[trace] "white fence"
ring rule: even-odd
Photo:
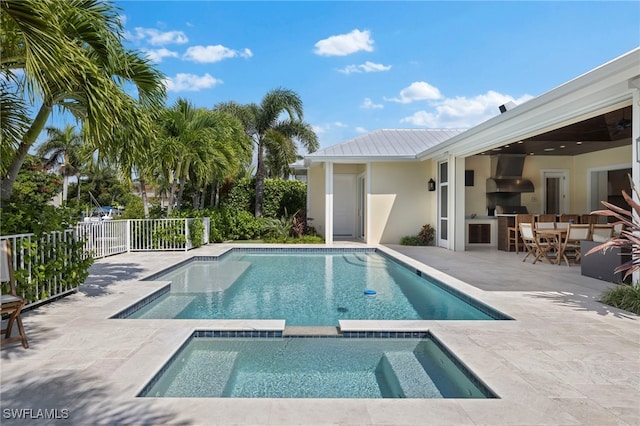
[[[37,240],[33,233],[1,236],[0,241],[10,240],[12,249],[12,265],[19,283],[26,283],[21,292],[22,296],[33,302],[26,306],[33,306],[65,295],[76,290],[78,285],[69,285],[69,272],[65,278],[65,271],[69,271],[74,262],[80,262],[88,257],[99,258],[132,251],[189,250],[195,246],[209,244],[209,218],[175,219],[106,220],[98,222],[83,222],[66,231],[49,233]],[[193,244],[193,238],[201,237],[200,244]],[[84,240],[84,251],[80,245]]]
[[[86,240],[86,250],[95,258],[99,258],[131,251],[165,251],[188,250],[196,246],[209,244],[209,218],[180,218],[178,219],[144,219],[122,220],[108,220],[97,222],[83,222],[76,225],[76,232]],[[193,229],[197,226],[196,221],[201,222],[202,239],[199,244],[194,244],[192,237]]]
[[[64,279],[64,271],[71,261],[73,248],[71,246],[78,240],[74,230],[69,230],[62,232],[54,232],[46,234],[39,239],[35,238],[34,234],[20,234],[0,237],[0,243],[8,239],[11,243],[11,249],[12,257],[11,262],[17,281],[29,284],[27,292],[18,290],[22,295],[32,302],[27,305],[28,307],[40,304],[47,300],[59,297],[76,290],[78,286],[69,284],[69,280]],[[44,265],[50,265],[46,269]]]

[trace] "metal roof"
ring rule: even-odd
[[[333,158],[394,159],[415,159],[421,153],[465,131],[465,129],[381,129],[357,137],[336,145],[325,148],[304,157],[309,160],[319,160]]]

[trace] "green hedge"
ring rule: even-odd
[[[306,210],[306,192],[307,188],[305,183],[297,180],[265,179],[263,206],[263,216],[269,218],[279,218],[286,215],[291,215],[300,210]],[[237,183],[222,201],[221,206],[225,209],[232,211],[241,211],[254,212],[255,208],[255,179],[243,179]]]

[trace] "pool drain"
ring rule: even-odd
[[[338,307],[337,310],[339,313],[346,313],[348,310],[348,308],[344,307]]]

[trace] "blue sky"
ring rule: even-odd
[[[197,106],[211,107],[220,102],[233,100],[242,103],[259,102],[268,91],[281,86],[298,92],[304,102],[305,120],[316,129],[322,148],[380,128],[468,128],[499,114],[498,106],[512,100],[517,104],[539,95],[640,45],[640,2],[564,2],[548,1],[526,2],[493,2],[423,1],[401,2],[359,1],[355,2],[137,1],[117,1],[126,32],[128,47],[145,52],[167,77],[169,106],[179,97],[188,99]]]

